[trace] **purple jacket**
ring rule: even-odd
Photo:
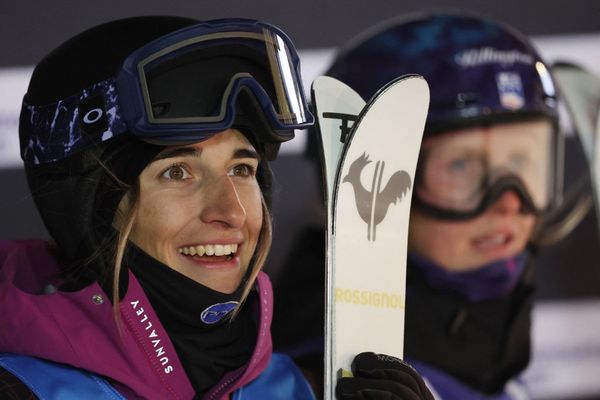
[[[51,283],[59,268],[47,249],[47,243],[39,240],[24,241],[0,241],[0,314],[3,318],[0,328],[0,351],[32,356],[77,367],[109,378],[123,395],[129,398],[191,399],[195,393],[177,356],[174,347],[135,277],[130,273],[128,291],[120,304],[121,327],[114,321],[112,304],[97,282],[77,292],[43,294],[44,287]],[[259,328],[256,345],[252,357],[247,365],[224,376],[220,383],[210,390],[205,399],[226,399],[231,392],[255,379],[266,367],[271,357],[272,347],[270,329],[272,314],[272,289],[268,277],[261,271],[257,280],[259,295]]]

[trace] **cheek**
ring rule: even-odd
[[[522,234],[520,240],[519,246],[522,247],[518,250],[523,250],[531,238],[537,221],[535,216],[531,215],[521,216],[522,220],[521,222],[522,228],[521,230]]]
[[[452,268],[461,267],[466,262],[465,257],[469,249],[470,243],[470,235],[473,228],[471,223],[450,223],[436,220],[420,214],[417,212],[412,212],[410,219],[410,225],[408,243],[409,250],[434,262],[441,266]]]
[[[262,197],[260,191],[256,191],[248,200],[245,207],[247,216],[247,223],[248,229],[251,235],[258,237],[259,234],[262,227],[263,220]]]
[[[136,221],[133,228],[131,237],[134,242],[152,255],[155,255],[155,249],[160,248],[161,244],[165,242],[177,232],[182,222],[184,216],[181,211],[184,207],[171,207],[170,202],[149,197],[149,198],[140,200]]]

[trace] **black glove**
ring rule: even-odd
[[[354,358],[351,369],[354,376],[339,379],[336,388],[336,399],[341,400],[434,400],[433,396],[426,386],[420,375],[409,364],[398,358],[382,354],[376,354],[369,351],[358,355]]]

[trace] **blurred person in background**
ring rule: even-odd
[[[584,202],[569,210],[573,204],[562,202],[562,136],[559,131],[556,90],[548,68],[527,37],[508,26],[476,16],[454,12],[436,12],[388,21],[365,32],[340,49],[327,74],[346,83],[368,101],[388,81],[406,74],[423,75],[431,88],[430,105],[414,184],[409,236],[405,338],[405,357],[426,379],[439,398],[446,400],[493,399],[522,399],[528,395],[518,378],[529,362],[531,350],[530,333],[536,255],[541,245],[550,243],[565,235],[565,226],[573,228],[590,202]],[[556,223],[557,214],[565,218]]]

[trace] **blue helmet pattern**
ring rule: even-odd
[[[403,19],[397,19],[379,26],[360,36],[340,51],[327,74],[348,84],[364,98],[369,99],[385,84],[394,78],[407,74],[418,74],[424,76],[430,86],[431,100],[426,129],[426,135],[444,130],[503,120],[514,120],[537,116],[546,116],[556,121],[557,115],[556,94],[551,76],[540,56],[525,37],[512,29],[478,17],[459,14],[433,14]]]
[[[24,103],[21,115],[22,125],[28,120],[29,132],[20,136],[23,161],[33,164],[37,164],[54,161],[66,157],[70,154],[98,144],[127,129],[125,123],[120,117],[120,112],[115,112],[119,107],[118,95],[114,78],[96,84],[76,95],[67,98],[56,103],[43,106],[31,106]],[[80,104],[99,93],[104,95],[105,106],[89,110],[81,108]],[[81,126],[92,125],[102,119],[106,126],[99,135],[85,134],[80,134]],[[90,121],[88,116],[95,113]]]

